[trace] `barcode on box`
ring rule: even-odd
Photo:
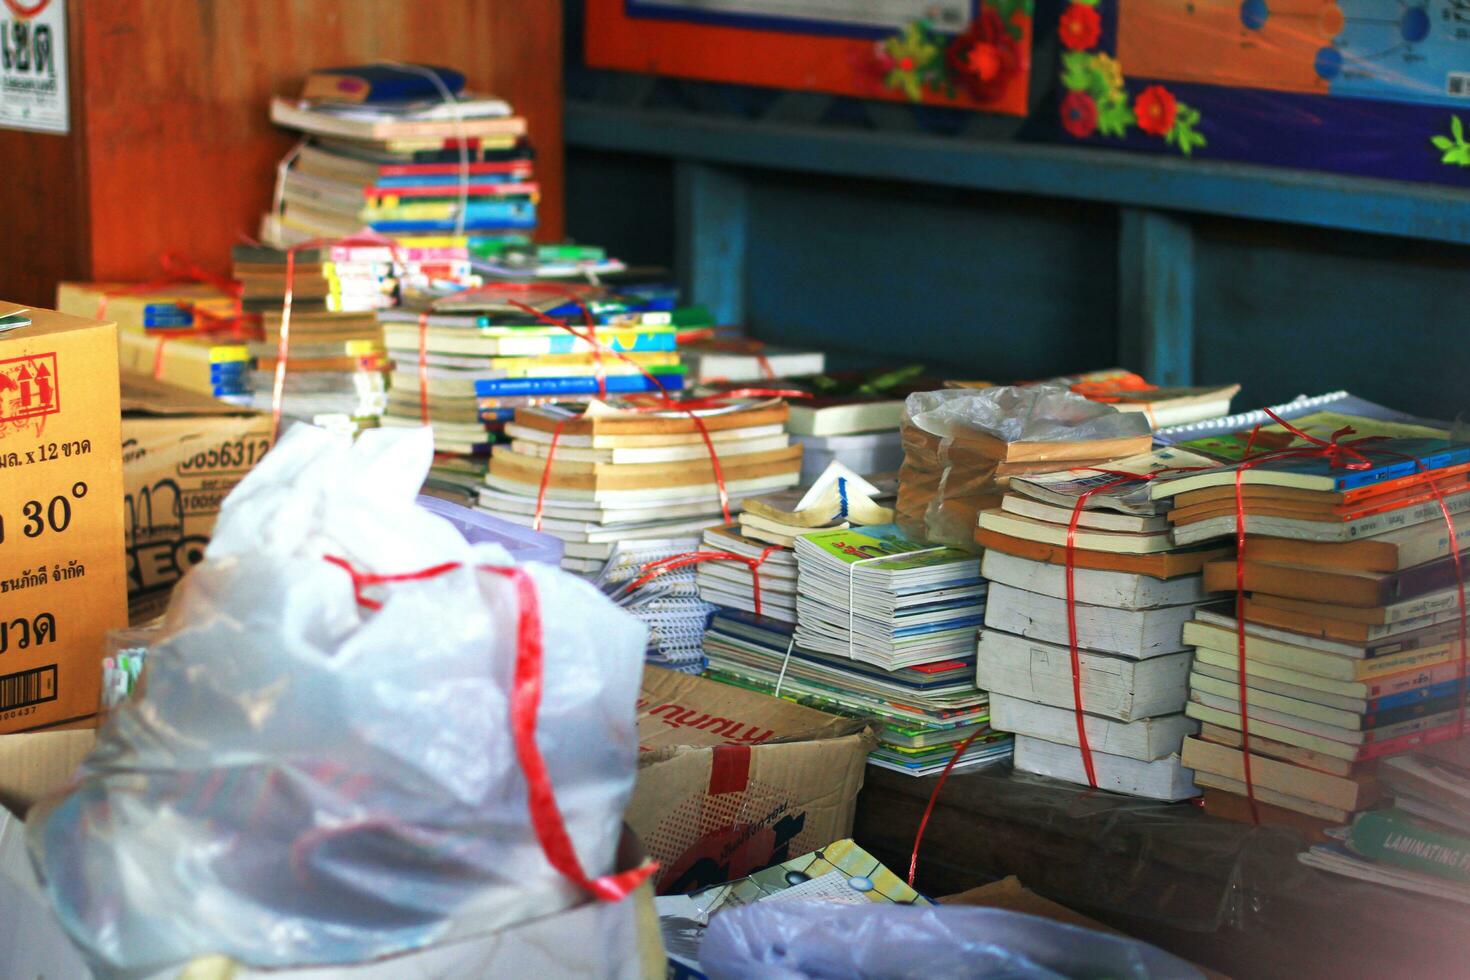
[[[1447,94],[1463,98],[1470,97],[1470,72],[1448,72],[1447,77]]]
[[[6,711],[57,700],[57,669],[54,664],[17,673],[0,676],[0,711]]]

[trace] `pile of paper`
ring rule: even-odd
[[[1216,610],[1202,610],[1184,628],[1184,640],[1196,649],[1187,712],[1203,724],[1200,739],[1185,748],[1199,784],[1239,795],[1245,791],[1242,745],[1248,739],[1254,797],[1262,802],[1339,824],[1373,801],[1372,760],[1457,737],[1465,693],[1461,670],[1460,583],[1445,512],[1453,516],[1458,546],[1466,548],[1470,505],[1470,444],[1447,440],[1433,425],[1325,413],[1295,419],[1293,426],[1325,441],[1346,424],[1355,430],[1336,452],[1323,452],[1279,425],[1261,429],[1253,438],[1257,450],[1289,447],[1298,451],[1161,480],[1151,489],[1155,499],[1170,500],[1175,538],[1191,543],[1235,538],[1237,477],[1244,514],[1243,597]],[[1205,588],[1220,593],[1237,592],[1237,562],[1233,559],[1210,562],[1204,570]],[[1244,679],[1241,672],[1238,608],[1244,616]]]
[[[1190,660],[1181,629],[1206,599],[1200,567],[1221,551],[1177,549],[1171,542],[1165,506],[1151,499],[1146,475],[1175,468],[1210,467],[1211,459],[1168,448],[1113,462],[1102,472],[1092,467],[1012,479],[998,509],[980,512],[978,537],[987,546],[981,570],[990,582],[989,606],[979,645],[978,684],[992,695],[992,724],[1016,735],[1016,768],[1087,784],[1088,778],[1078,728],[1078,707],[1098,787],[1168,801],[1198,793],[1179,759],[1182,740],[1196,728],[1185,716]],[[1074,525],[1070,599],[1067,574],[1069,527]],[[1073,672],[1074,627],[1078,674]]]
[[[701,531],[722,521],[721,486],[732,507],[745,497],[797,484],[802,450],[785,436],[786,404],[779,400],[746,400],[688,410],[652,405],[644,411],[594,400],[585,406],[553,405],[517,408],[504,433],[510,443],[495,446],[479,497],[479,506],[517,524],[535,526],[540,499],[540,529],[566,541],[565,569],[582,572],[598,572],[618,541],[672,537]]]

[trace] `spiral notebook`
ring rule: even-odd
[[[1289,402],[1235,415],[1161,429],[1154,433],[1155,444],[1184,448],[1227,461],[1236,461],[1242,458],[1252,430],[1260,426],[1265,434],[1278,427],[1267,411],[1286,421],[1303,424],[1305,430],[1320,438],[1326,438],[1343,424],[1354,423],[1355,437],[1380,436],[1395,438],[1428,438],[1449,436],[1455,425],[1439,420],[1424,418],[1363,399],[1346,391],[1336,391],[1317,396],[1300,396]],[[1265,442],[1257,441],[1256,449],[1282,448],[1268,437]],[[1284,442],[1282,432],[1275,442]]]

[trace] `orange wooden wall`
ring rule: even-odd
[[[68,0],[72,97],[71,134],[65,138],[0,129],[0,297],[31,303],[49,303],[58,279],[144,279],[155,273],[159,254],[175,250],[216,271],[227,270],[231,244],[257,233],[260,214],[270,203],[275,165],[294,143],[294,135],[268,123],[269,97],[296,93],[304,75],[313,68],[391,59],[440,64],[464,71],[470,88],[507,98],[528,119],[543,191],[540,238],[559,238],[563,232],[561,0]]]

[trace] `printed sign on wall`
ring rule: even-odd
[[[67,54],[66,0],[0,0],[0,127],[63,134],[69,132]]]

